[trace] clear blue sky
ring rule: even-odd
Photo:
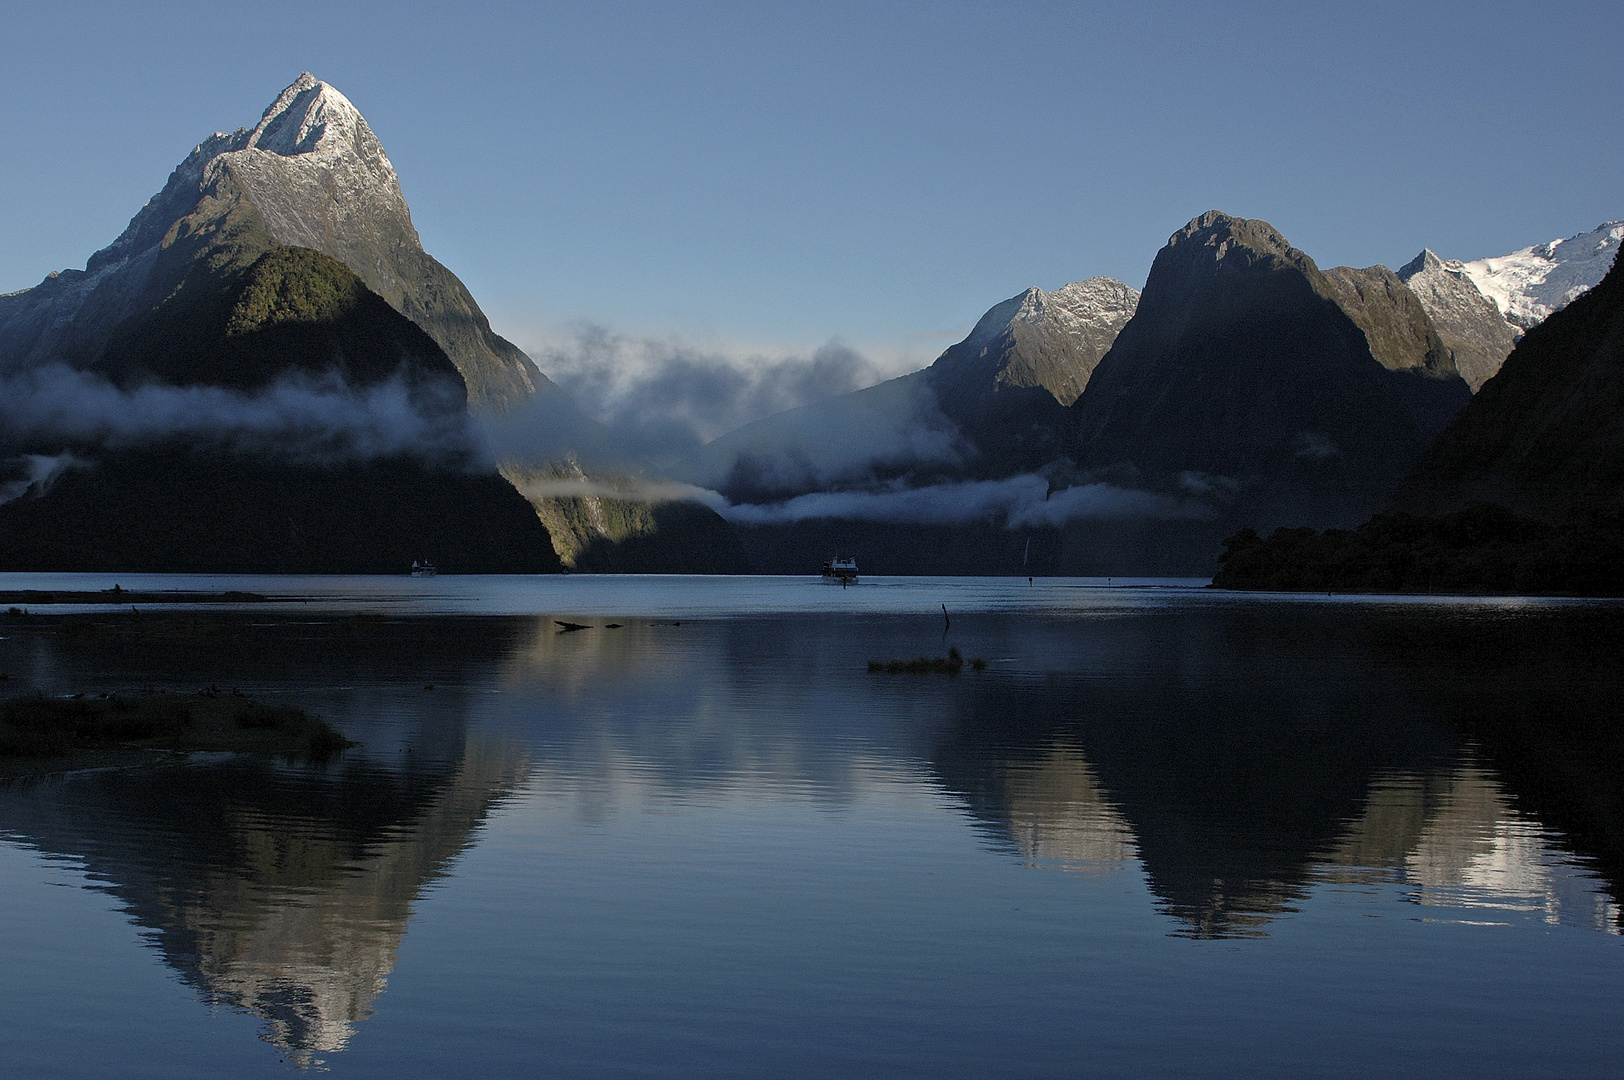
[[[249,124],[303,68],[338,87],[366,114],[396,165],[426,247],[466,280],[499,329],[525,345],[580,319],[640,334],[678,333],[748,346],[802,348],[833,338],[882,354],[929,359],[993,303],[1024,288],[1109,273],[1139,287],[1157,248],[1189,218],[1211,207],[1267,219],[1322,264],[1399,264],[1427,245],[1448,257],[1480,258],[1624,218],[1624,4],[1612,3],[1110,4],[459,5],[437,4],[0,4],[0,292],[28,286],[110,241],[191,147],[211,131]]]

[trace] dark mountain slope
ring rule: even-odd
[[[8,451],[66,455],[75,463],[50,483],[40,483],[0,507],[0,567],[15,570],[130,570],[213,572],[398,572],[424,556],[460,572],[534,572],[558,569],[549,538],[526,501],[487,464],[468,425],[465,388],[455,366],[429,336],[373,293],[343,265],[315,251],[275,246],[241,267],[253,244],[199,244],[175,288],[155,308],[119,324],[96,368],[117,385],[151,394],[206,390],[210,395],[169,399],[220,417],[179,411],[169,424],[121,429],[113,419],[112,436],[81,425],[65,434],[39,429]],[[305,396],[303,409],[283,424],[263,392],[275,383]],[[402,393],[395,410],[373,415],[359,393],[398,383]],[[256,236],[252,209],[209,218],[228,236]]]
[[[1264,539],[1247,530],[1228,538],[1216,586],[1241,589],[1322,589],[1533,594],[1624,595],[1624,278],[1616,265],[1597,286],[1533,328],[1409,474],[1393,499],[1393,512],[1378,515],[1355,531],[1283,529]]]
[[[464,573],[533,573],[557,571],[559,563],[533,510],[500,476],[453,473],[405,457],[328,467],[268,462],[247,455],[199,452],[188,447],[168,446],[105,455],[92,468],[68,470],[43,497],[24,496],[0,506],[0,567],[6,570],[225,573],[402,573],[417,559],[432,558],[442,571]]]
[[[1163,489],[1193,484],[1234,493],[1224,520],[1345,524],[1360,520],[1384,504],[1402,476],[1470,394],[1414,296],[1386,270],[1324,272],[1267,224],[1209,211],[1169,239],[1154,263],[1138,308],[1073,408],[1078,426],[1077,458],[1082,469],[1111,470]]]
[[[1441,514],[1473,500],[1488,500],[1552,521],[1624,510],[1624,275],[1616,263],[1601,283],[1529,331],[1500,368],[1416,465],[1393,499],[1394,508],[1420,513]]]

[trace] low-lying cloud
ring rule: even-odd
[[[656,459],[673,460],[753,420],[872,385],[893,374],[855,350],[833,341],[806,355],[731,355],[670,338],[635,337],[594,324],[582,324],[565,343],[536,350],[539,367],[589,414],[629,441],[628,449]]]
[[[938,406],[933,390],[920,374],[894,379],[827,402],[816,403],[722,437],[678,464],[673,470],[681,479],[725,491],[729,496],[759,499],[764,495],[800,493],[833,487],[873,489],[878,481],[923,469],[961,467],[978,453]]]
[[[1073,520],[1201,520],[1215,513],[1208,503],[1094,481],[1051,492],[1047,478],[1037,474],[1024,474],[1004,479],[956,482],[914,487],[896,483],[877,489],[810,493],[776,503],[733,503],[714,490],[683,483],[626,481],[614,483],[570,477],[515,482],[528,498],[600,497],[656,503],[691,500],[709,506],[732,523],[747,526],[792,524],[821,518],[897,524],[958,525],[991,521],[1011,529],[1061,526]]]
[[[354,389],[335,374],[317,378],[292,374],[258,392],[246,393],[219,387],[150,385],[125,390],[94,374],[60,365],[49,365],[0,378],[0,431],[13,449],[117,449],[175,439],[235,452],[271,456],[291,463],[326,465],[406,455],[434,463],[484,467],[489,457],[468,419],[454,384],[408,383],[402,378]]]
[[[885,490],[816,492],[772,504],[731,504],[719,510],[725,518],[742,525],[779,525],[814,519],[841,519],[904,524],[955,525],[997,520],[1010,529],[1063,525],[1072,520],[1195,519],[1210,517],[1213,511],[1206,503],[1102,483],[1086,483],[1050,493],[1048,479],[1036,474],[1024,474],[1000,480],[969,481],[910,488],[894,487]]]

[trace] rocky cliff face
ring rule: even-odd
[[[1416,297],[1386,269],[1322,271],[1266,222],[1236,218],[1214,211],[1189,222],[1157,255],[1134,318],[1126,325],[1073,408],[1078,426],[1077,455],[1082,468],[1114,471],[1154,486],[1228,492],[1233,505],[1259,522],[1353,524],[1381,506],[1409,467],[1471,394]]]
[[[1502,315],[1495,303],[1482,293],[1461,262],[1440,260],[1429,248],[1397,272],[1399,276],[1420,301],[1445,345],[1453,352],[1456,366],[1474,393],[1496,373],[1515,345],[1518,332]]]
[[[1419,461],[1394,498],[1394,508],[1428,514],[1444,514],[1472,500],[1486,500],[1549,519],[1612,512],[1624,507],[1624,276],[1616,263],[1601,283],[1531,329],[1501,367]]]

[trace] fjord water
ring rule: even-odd
[[[1617,757],[1620,606],[1562,601],[1231,596],[1170,582],[881,579],[844,590],[803,580],[703,578],[162,578],[124,576],[123,589],[257,590],[273,603],[119,612],[41,607],[0,621],[0,693],[235,690],[317,712],[361,745],[324,766],[213,756],[13,781],[0,788],[0,1074],[36,1076],[280,1075],[300,1066],[353,1075],[759,1076],[1395,1075],[1439,1069],[1482,1076],[1594,1075],[1612,1070],[1624,1045]],[[988,665],[953,676],[870,674],[867,661],[944,654],[950,646]],[[0,589],[105,589],[113,582],[88,575],[0,575]]]

